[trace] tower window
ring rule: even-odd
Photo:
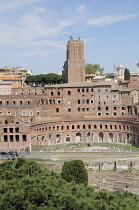
[[[71,91],[68,91],[68,95],[71,95]]]

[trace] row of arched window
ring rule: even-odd
[[[38,127],[38,129],[35,125],[34,129],[32,126],[31,130],[36,132],[52,131],[67,130],[72,130],[76,129],[77,130],[82,129],[80,130],[85,129],[93,129],[97,130],[95,129],[101,130],[99,129],[108,130],[106,129],[111,130],[118,130],[122,131],[137,132],[139,128],[127,125],[116,125],[100,124],[96,125],[98,124],[91,125],[93,124],[84,125],[86,124],[72,124],[70,125],[61,125],[49,126],[49,125],[42,127]]]

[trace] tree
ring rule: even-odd
[[[63,179],[69,182],[75,181],[75,183],[79,184],[83,183],[87,185],[88,183],[88,176],[87,171],[85,167],[85,165],[82,160],[71,160],[73,161],[68,161],[64,163],[62,170],[61,175]]]
[[[57,74],[52,73],[48,73],[47,75],[46,73],[45,79],[47,84],[60,84],[61,83],[63,79],[62,76],[61,76]]]
[[[85,68],[86,70],[86,74],[95,74],[97,72],[101,73],[99,74],[102,75],[103,74],[104,68],[102,67],[101,69],[99,64],[93,64],[87,63]]]
[[[41,85],[43,86],[47,84],[57,84],[62,83],[63,79],[62,80],[62,76],[52,73],[47,73],[49,74],[44,74],[36,75],[28,76],[25,81],[26,84],[35,83],[35,86]]]
[[[68,182],[61,178],[59,174],[54,173],[53,171],[49,171],[42,165],[33,161],[25,159],[19,158],[14,160],[10,160],[0,164],[0,196],[1,194],[0,203],[0,209],[8,209],[12,210],[16,209],[25,210],[25,209],[44,210],[48,209],[59,210],[76,209],[74,210],[83,209],[103,210],[110,209],[119,209],[134,210],[139,209],[139,196],[131,193],[121,191],[117,191],[113,192],[105,191],[94,192],[93,188],[86,186],[83,184],[77,184],[74,182]],[[78,167],[84,165],[82,161],[76,160]],[[9,174],[10,176],[5,175]]]
[[[124,76],[124,80],[130,80],[130,71],[126,68],[125,67]]]

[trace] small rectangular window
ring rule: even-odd
[[[91,104],[93,104],[93,99],[91,99]]]
[[[14,138],[13,139],[13,135],[10,135],[10,142],[13,142]]]
[[[22,141],[25,142],[26,142],[27,138],[26,140],[26,135],[22,135]]]
[[[98,110],[101,110],[101,107],[98,107]]]
[[[59,108],[56,108],[56,112],[59,112]]]
[[[68,108],[68,112],[71,112],[71,108]]]
[[[98,113],[98,115],[101,115],[101,113]]]
[[[9,132],[12,133],[13,133],[13,128],[9,128]]]
[[[78,89],[78,92],[80,92],[80,89]]]
[[[71,100],[68,100],[68,104],[71,104]]]
[[[7,128],[3,128],[4,133],[7,133]]]
[[[106,107],[106,110],[109,110],[109,107]]]
[[[17,126],[15,129],[16,134],[17,133],[19,133],[19,128]]]
[[[68,91],[68,95],[71,95],[71,91]]]
[[[80,100],[78,100],[78,104],[80,104]]]
[[[78,112],[80,112],[80,107],[78,107]]]
[[[4,135],[4,142],[8,142],[8,136],[6,135]]]
[[[19,142],[19,135],[15,135],[15,141],[18,142]]]
[[[57,104],[60,104],[62,102],[59,100],[57,100]],[[69,103],[68,102],[68,104],[69,104]]]
[[[86,104],[89,104],[89,99],[86,99]]]
[[[100,92],[100,89],[98,89],[98,92]]]

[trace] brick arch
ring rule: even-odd
[[[76,133],[75,140],[76,144],[78,142],[81,142],[82,139],[82,135],[79,131],[78,133]]]

